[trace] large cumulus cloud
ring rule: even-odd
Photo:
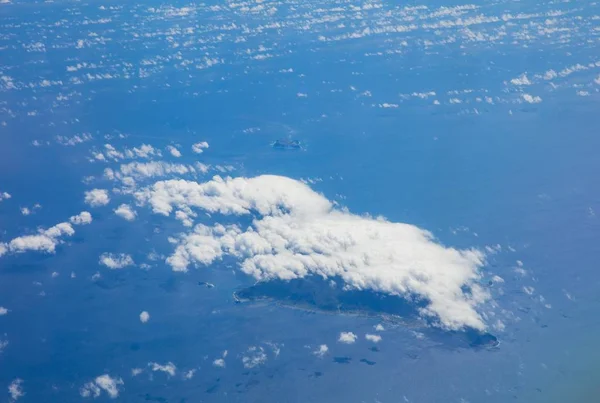
[[[199,264],[207,265],[227,254],[239,259],[242,271],[260,280],[287,280],[316,275],[326,278],[341,278],[348,288],[376,291],[405,298],[422,300],[426,303],[419,313],[435,320],[443,327],[449,329],[473,328],[483,330],[486,326],[477,308],[490,297],[478,284],[480,268],[484,265],[484,254],[477,250],[459,250],[443,246],[435,240],[431,233],[409,224],[390,222],[384,219],[356,215],[344,209],[335,208],[331,202],[301,182],[285,177],[266,175],[253,178],[216,178],[204,183],[181,180],[160,181],[135,193],[139,203],[148,203],[157,214],[169,215],[174,211],[200,210],[227,215],[246,215],[253,219],[250,226],[197,224],[192,232],[182,235],[175,251],[167,260],[174,270],[185,271],[190,265]]]

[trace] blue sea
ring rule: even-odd
[[[97,401],[216,402],[596,402],[600,381],[596,343],[600,334],[597,261],[600,257],[600,188],[597,184],[600,71],[596,3],[547,1],[422,2],[281,0],[208,2],[34,1],[11,0],[0,5],[0,191],[11,195],[0,199],[0,244],[47,229],[85,210],[94,217],[89,225],[74,225],[75,233],[58,240],[55,250],[6,251],[0,259],[0,328],[0,401],[46,402]],[[231,255],[176,273],[167,262],[181,234],[191,231],[172,216],[164,216],[139,203],[121,182],[110,180],[104,172],[141,159],[96,159],[94,153],[106,152],[105,143],[120,151],[147,144],[162,152],[149,160],[191,166],[200,161],[208,171],[138,179],[136,191],[161,180],[180,179],[203,183],[214,177],[252,178],[269,173],[301,181],[336,205],[360,217],[384,217],[389,222],[410,224],[431,232],[438,244],[463,250],[474,248],[486,254],[479,281],[490,294],[483,320],[499,343],[494,346],[471,346],[463,330],[453,331],[423,320],[393,320],[365,302],[365,311],[326,310],[313,301],[294,301],[275,298],[238,301],[235,293],[255,285],[256,279],[240,270],[240,261]],[[104,253],[129,255],[136,264],[112,270],[98,261]],[[193,223],[228,224],[245,220],[200,212]],[[107,189],[111,202],[93,207],[83,196],[91,189]],[[298,140],[303,149],[277,150],[270,145],[277,140]],[[135,220],[127,221],[113,212],[122,203],[136,210]],[[116,382],[117,394],[98,386],[97,378],[105,373]],[[357,334],[355,343],[340,342],[341,331]],[[204,140],[210,145],[199,155],[190,146]],[[169,153],[169,145],[181,150],[181,158]],[[139,319],[142,310],[151,315],[146,324]],[[365,338],[366,334],[379,334],[378,343]],[[284,281],[278,295],[289,293]],[[314,353],[325,344],[327,353]]]

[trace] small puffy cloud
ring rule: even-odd
[[[321,345],[312,353],[319,357],[323,357],[329,350],[328,346],[324,344]]]
[[[110,197],[109,199],[108,191],[104,189],[94,189],[85,192],[85,197],[84,199],[86,203],[93,207],[102,206],[107,205],[110,201]]]
[[[196,143],[192,145],[192,151],[197,154],[199,154],[203,152],[203,150],[209,147],[209,144],[205,141],[197,143]]]
[[[376,331],[383,331],[386,329],[382,326],[384,325],[378,324],[374,327]]]
[[[192,369],[187,371],[184,373],[184,379],[188,380],[193,378],[194,375],[196,371],[196,369]]]
[[[152,363],[148,363],[148,365],[152,370],[153,371],[157,372],[158,371],[167,373],[170,376],[175,376],[176,370],[176,366],[171,362],[166,363],[168,364],[162,365],[155,362],[150,362]]]
[[[82,211],[80,214],[73,216],[70,217],[70,221],[72,224],[79,225],[83,225],[90,224],[92,221],[92,217],[90,213],[86,211]]]
[[[11,198],[12,197],[9,193],[5,192],[0,192],[0,201],[6,200]]]
[[[221,368],[225,367],[225,360],[224,360],[227,356],[228,355],[228,351],[226,349],[222,354],[222,358],[216,359],[213,361],[213,365],[217,367],[221,367]]]
[[[70,223],[64,222],[56,225],[45,230],[42,229],[38,231],[38,234],[21,236],[13,239],[7,244],[0,244],[0,256],[9,251],[13,253],[22,253],[28,251],[39,251],[49,253],[54,253],[56,246],[62,242],[61,237],[66,236],[72,236],[75,232]]]
[[[131,373],[132,376],[135,377],[139,375],[143,372],[143,369],[141,368],[132,368]]]
[[[135,147],[131,149],[125,149],[124,154],[129,158],[137,158],[135,157],[144,158],[149,158],[155,156],[159,157],[162,155],[161,152],[150,145],[142,144],[139,148]]]
[[[526,94],[522,94],[522,97],[525,102],[533,104],[542,102],[542,98],[538,96],[533,96],[529,94],[525,93]]]
[[[175,147],[171,145],[170,145],[166,147],[169,152],[173,157],[177,157],[178,158],[182,156],[181,152]]]
[[[409,224],[390,222],[382,218],[355,215],[345,209],[338,209],[335,204],[300,181],[280,176],[265,175],[253,178],[223,178],[216,176],[210,181],[204,183],[182,180],[159,181],[134,193],[139,204],[149,204],[154,212],[168,216],[175,212],[200,210],[205,213],[253,217],[250,226],[233,224],[208,226],[198,223],[191,232],[181,236],[174,252],[166,261],[177,271],[186,271],[190,265],[208,265],[227,256],[236,257],[243,272],[261,281],[298,279],[317,274],[330,279],[340,279],[347,289],[369,290],[412,300],[417,299],[426,303],[416,311],[423,317],[433,319],[434,324],[446,329],[457,330],[467,327],[482,330],[486,327],[478,308],[490,298],[489,292],[479,284],[481,277],[480,269],[485,263],[485,253],[475,249],[460,250],[440,245],[431,233]]]
[[[511,79],[511,84],[519,86],[531,85],[532,84],[525,73],[524,73],[519,76],[519,77]]]
[[[379,335],[373,334],[366,334],[365,337],[366,340],[376,343],[380,342],[382,339],[383,338]]]
[[[197,169],[190,165],[170,163],[162,161],[136,162],[138,161],[120,165],[119,172],[111,170],[105,170],[105,176],[111,180],[120,179],[121,181],[132,180],[142,180],[148,178],[166,176],[172,174],[180,175],[191,174],[195,174]]]
[[[111,269],[120,269],[129,266],[134,265],[134,261],[130,255],[122,253],[118,254],[107,253],[103,253],[99,259],[99,263]]]
[[[115,214],[123,218],[128,221],[133,221],[136,217],[136,212],[132,209],[130,205],[126,204],[121,204],[118,208],[114,210]]]
[[[16,378],[18,379],[13,380],[9,386],[8,385],[8,390],[12,400],[15,401],[21,397],[25,394],[23,390],[23,381],[24,380]]]
[[[37,235],[30,235],[18,237],[10,241],[9,246],[9,251],[17,253],[22,253],[28,251],[42,251],[48,253],[54,253],[56,246],[58,242],[55,238],[47,236],[43,234]]]
[[[149,313],[146,311],[144,311],[140,313],[139,318],[142,323],[147,323],[149,321],[150,317]]]
[[[263,364],[266,362],[267,358],[263,347],[257,347],[253,346],[248,349],[246,355],[242,357],[242,362],[245,368],[249,369]]]
[[[352,332],[341,332],[338,339],[339,342],[347,344],[353,344],[357,339],[357,335]]]
[[[99,397],[102,391],[105,391],[109,397],[113,399],[118,397],[119,393],[118,386],[125,384],[121,378],[112,378],[107,374],[103,374],[105,375],[98,376],[94,381],[86,383],[80,390],[80,395],[83,397]]]
[[[7,308],[0,306],[0,316],[4,316],[5,315],[9,313],[7,312],[9,312]]]

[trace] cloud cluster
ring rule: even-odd
[[[91,215],[87,212],[82,212],[78,215],[70,218],[71,223],[67,222],[63,222],[55,225],[47,229],[39,229],[37,234],[21,236],[13,239],[7,243],[0,243],[0,257],[8,252],[15,253],[23,253],[29,251],[39,251],[47,253],[54,253],[57,245],[63,242],[62,237],[67,236],[71,236],[76,232],[70,223],[77,225],[88,224],[91,220]]]
[[[162,156],[161,152],[150,145],[143,144],[139,147],[134,147],[131,149],[125,148],[122,152],[117,150],[115,147],[110,144],[104,144],[104,153],[100,152],[92,152],[94,159],[107,162],[110,161],[117,161],[125,159],[144,158],[160,157]]]
[[[356,334],[352,332],[341,332],[339,336],[338,341],[345,344],[352,344],[356,342],[357,338]]]
[[[90,213],[86,211],[82,211],[80,214],[73,216],[70,217],[70,221],[72,224],[79,225],[83,225],[90,224],[92,221],[92,217]]]
[[[105,374],[97,377],[94,381],[86,383],[80,390],[80,395],[83,397],[92,397],[96,398],[100,396],[101,392],[104,391],[108,394],[109,397],[113,399],[118,397],[119,393],[118,386],[125,384],[121,378],[113,378],[108,375],[109,374]]]
[[[175,147],[171,145],[170,145],[166,147],[166,148],[172,156],[178,158],[182,156],[181,152]]]
[[[366,334],[365,337],[366,340],[376,343],[380,342],[382,339],[383,338],[379,335],[373,334]]]
[[[167,373],[170,376],[175,376],[176,372],[176,367],[172,362],[168,362],[167,364],[162,365],[155,362],[151,362],[147,364],[152,370],[152,371],[156,372],[158,371]]]
[[[23,387],[22,388],[23,380],[18,378],[14,380],[13,380],[9,386],[8,385],[8,390],[12,400],[15,401],[21,397],[24,396]]]
[[[195,175],[197,171],[195,167],[191,165],[178,164],[161,161],[139,162],[135,161],[130,163],[120,165],[118,172],[108,167],[104,171],[104,176],[110,180],[121,180],[125,185],[134,186],[136,180],[143,180],[147,178],[160,177],[171,175],[181,175],[190,174]],[[199,164],[198,169],[201,173],[208,169],[203,164]]]
[[[312,353],[320,358],[322,358],[329,350],[328,346],[324,344],[321,344],[318,349]]]
[[[109,203],[110,199],[107,190],[103,189],[94,189],[86,192],[85,193],[84,201],[92,207],[103,206]]]
[[[184,271],[192,264],[207,265],[227,255],[239,258],[241,270],[259,280],[289,280],[314,275],[326,278],[340,278],[348,289],[369,290],[399,296],[411,301],[420,301],[425,305],[418,310],[422,316],[430,318],[441,327],[455,330],[467,327],[483,330],[486,326],[477,308],[489,298],[487,291],[478,285],[479,271],[484,263],[484,254],[477,250],[459,250],[440,245],[429,232],[408,224],[390,222],[384,219],[355,215],[344,209],[336,209],[331,202],[299,181],[279,176],[266,175],[253,178],[223,178],[216,176],[210,181],[204,183],[182,180],[160,181],[135,193],[137,201],[142,204],[149,204],[155,213],[168,215],[175,211],[201,210],[211,213],[245,216],[252,220],[251,225],[197,225],[192,232],[182,235],[175,251],[166,261],[177,271]]]
[[[99,259],[99,263],[111,269],[120,269],[125,267],[130,266],[135,264],[131,256],[127,254],[122,253],[118,254],[108,253],[103,253]]]
[[[114,210],[115,214],[123,218],[128,221],[132,221],[135,220],[136,216],[136,212],[132,209],[130,205],[125,204],[121,204],[118,208]]]
[[[242,357],[242,362],[245,368],[249,369],[263,364],[267,361],[267,356],[265,352],[263,347],[257,346],[259,347],[253,346],[248,349],[247,354]]]
[[[199,154],[203,152],[203,149],[205,149],[209,147],[209,144],[205,141],[197,143],[196,143],[192,145],[192,151],[195,153]]]

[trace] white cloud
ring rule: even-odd
[[[161,177],[170,174],[177,174],[181,175],[196,172],[195,168],[191,165],[175,164],[169,163],[162,161],[153,161],[145,163],[137,162],[133,162],[121,165],[118,175],[111,170],[108,175],[105,174],[110,180],[115,178],[123,180],[124,177],[130,177],[136,179],[142,179],[154,177]]]
[[[323,357],[329,350],[328,346],[324,344],[321,344],[318,349],[313,352],[313,354],[317,355],[319,357]]]
[[[382,337],[380,335],[372,334],[366,334],[365,337],[366,340],[371,341],[375,343],[377,343],[382,340]]]
[[[182,156],[181,152],[175,147],[171,145],[170,145],[166,147],[167,149],[173,157],[177,157],[178,158]]]
[[[127,254],[122,253],[118,254],[107,253],[103,253],[99,259],[99,263],[111,269],[119,269],[135,264],[131,256]]]
[[[195,153],[199,154],[203,152],[203,149],[205,149],[209,147],[209,144],[205,141],[197,143],[196,143],[192,145],[192,151]]]
[[[92,221],[92,217],[90,213],[86,211],[82,211],[80,214],[73,216],[70,217],[70,221],[72,224],[79,225],[83,225],[90,224]]]
[[[157,156],[159,157],[162,155],[161,152],[150,145],[142,144],[139,148],[135,147],[131,149],[125,149],[125,155],[129,158],[133,158],[137,157],[142,158],[149,158],[153,156]]]
[[[213,362],[213,365],[217,367],[221,367],[221,368],[225,367],[225,360],[221,358],[217,359],[216,358]]]
[[[136,217],[136,212],[132,209],[130,205],[126,204],[121,204],[118,208],[114,210],[115,214],[123,218],[128,221],[133,221]]]
[[[532,84],[525,73],[524,73],[519,76],[520,77],[514,78],[510,81],[513,85],[523,86]]]
[[[117,398],[119,394],[118,386],[125,384],[121,378],[113,378],[108,375],[109,374],[105,374],[97,377],[94,381],[86,383],[80,390],[80,395],[83,397],[99,397],[102,391],[104,391],[108,394],[110,398]]]
[[[0,201],[6,200],[11,198],[12,197],[9,193],[5,192],[0,192]]]
[[[254,178],[221,178],[217,176],[205,183],[181,180],[160,181],[135,193],[138,202],[149,204],[155,213],[169,215],[174,210],[199,209],[209,213],[252,215],[254,219],[250,227],[233,225],[208,227],[199,223],[191,233],[183,235],[175,251],[167,260],[174,270],[185,271],[190,264],[209,264],[227,254],[238,258],[243,272],[263,281],[272,279],[287,280],[317,275],[327,278],[340,278],[348,288],[374,291],[411,299],[418,298],[427,304],[419,310],[421,315],[434,319],[441,327],[457,330],[466,326],[482,330],[486,327],[477,308],[489,298],[488,292],[478,284],[485,255],[477,250],[458,250],[438,244],[432,234],[413,225],[389,222],[384,219],[354,215],[346,210],[336,209],[331,202],[299,181],[284,177],[267,175]]]
[[[72,236],[75,232],[71,224],[64,222],[45,230],[42,229],[38,231],[38,234],[21,236],[13,239],[7,244],[0,244],[0,256],[9,251],[13,253],[22,253],[28,251],[40,251],[48,253],[54,253],[56,246],[62,242],[61,237],[64,236]]]
[[[9,312],[7,308],[0,306],[0,316],[4,316],[5,315]]]
[[[267,357],[264,351],[263,347],[257,347],[253,346],[248,349],[247,353],[248,355],[243,356],[242,361],[245,368],[252,368],[261,365],[265,363],[267,359]]]
[[[196,369],[192,369],[187,371],[184,373],[184,379],[188,380],[193,378],[194,375],[196,371]]]
[[[171,376],[175,376],[176,370],[176,366],[171,362],[166,363],[168,364],[162,365],[155,362],[147,363],[149,367],[150,366],[153,372],[154,371],[159,371],[164,372]]]
[[[341,332],[338,339],[339,342],[347,344],[352,344],[356,341],[357,337],[353,332]]]
[[[522,97],[525,102],[535,104],[533,103],[538,103],[542,102],[542,98],[538,96],[533,96],[529,94],[525,93],[526,94],[522,94]]]
[[[93,139],[92,135],[88,133],[84,133],[80,135],[75,135],[72,137],[61,136],[59,135],[55,137],[57,143],[58,143],[65,146],[73,146],[89,141]]]
[[[382,326],[384,325],[378,324],[374,327],[376,331],[383,331],[386,329]]]
[[[93,190],[85,192],[85,199],[84,199],[86,203],[93,207],[99,206],[103,206],[109,203],[110,199],[107,190],[101,189],[93,189]]]
[[[144,311],[140,313],[139,318],[142,323],[147,323],[149,321],[150,317],[149,313],[146,311]]]
[[[131,373],[132,376],[135,377],[139,375],[143,372],[143,369],[141,368],[132,368]]]
[[[23,379],[14,379],[8,387],[8,390],[12,400],[16,400],[23,396],[24,396],[23,387],[22,388],[23,383]]]

